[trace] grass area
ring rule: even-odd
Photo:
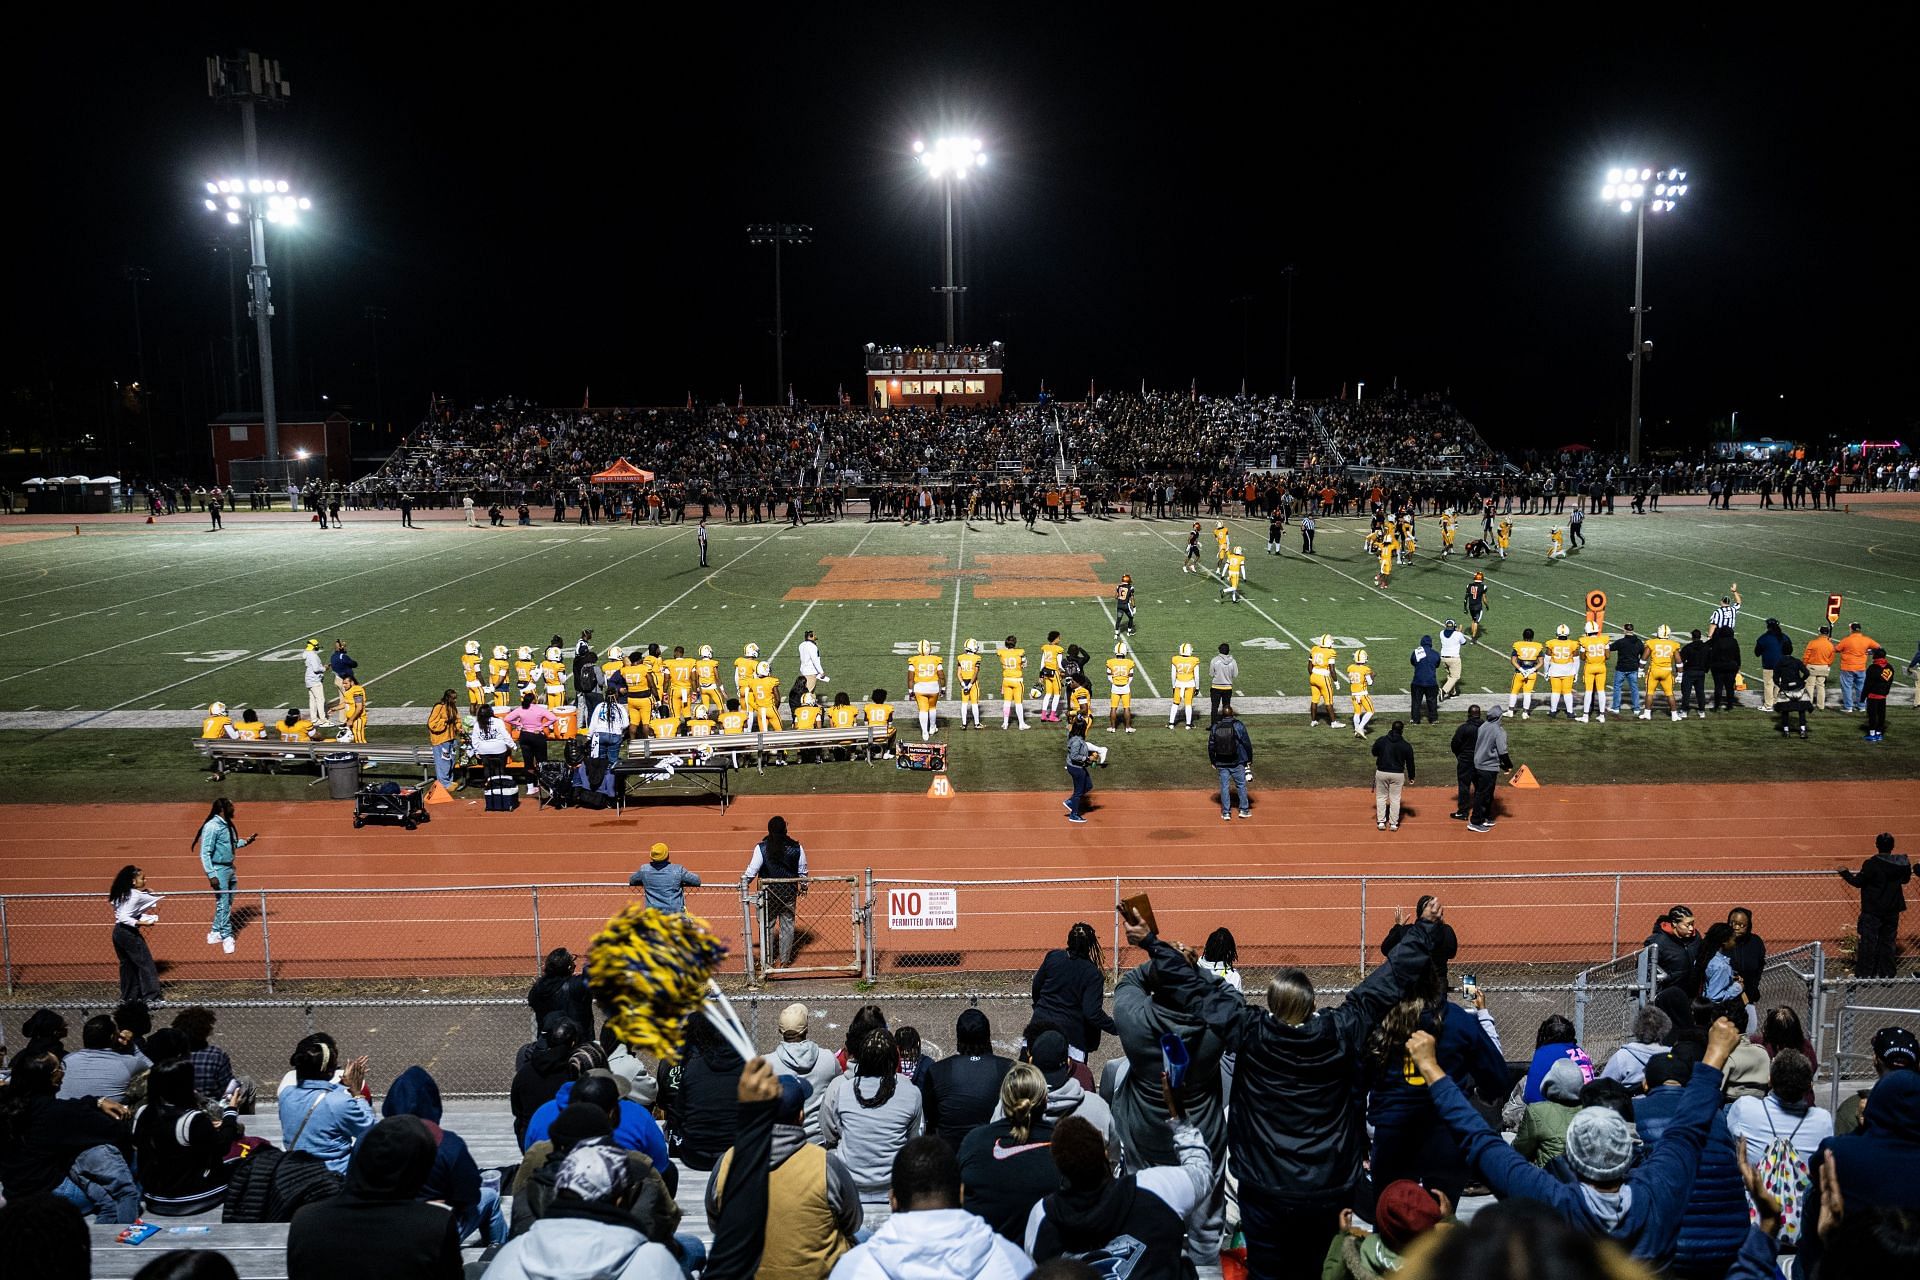
[[[1243,697],[1304,694],[1306,637],[1330,631],[1344,650],[1367,646],[1383,694],[1403,689],[1408,649],[1461,609],[1462,588],[1476,567],[1492,584],[1485,645],[1468,650],[1463,687],[1469,698],[1505,700],[1505,650],[1525,626],[1546,637],[1562,621],[1578,629],[1589,590],[1607,591],[1609,622],[1698,627],[1732,580],[1747,598],[1741,633],[1748,643],[1776,615],[1800,641],[1820,623],[1830,591],[1905,665],[1920,629],[1920,524],[1870,516],[1678,509],[1657,517],[1590,517],[1587,548],[1549,564],[1545,517],[1520,517],[1509,561],[1440,560],[1436,521],[1421,521],[1421,554],[1378,591],[1358,521],[1324,521],[1317,557],[1264,555],[1264,522],[1232,521],[1253,573],[1244,604],[1221,604],[1211,578],[1180,573],[1186,522],[1118,519],[1047,527],[871,524],[713,526],[712,567],[698,567],[692,528],[401,528],[389,517],[322,534],[308,526],[235,522],[221,535],[157,525],[0,547],[0,713],[75,709],[179,716],[180,729],[0,729],[9,800],[66,800],[105,793],[121,799],[196,799],[210,791],[184,741],[199,708],[216,699],[264,712],[302,701],[299,649],[309,636],[347,638],[376,708],[424,709],[459,678],[463,642],[538,646],[593,626],[597,644],[712,645],[725,667],[749,640],[790,680],[801,635],[816,629],[835,691],[905,693],[904,653],[926,638],[946,654],[971,636],[989,648],[1011,633],[1033,656],[1051,628],[1102,657],[1111,643],[1111,584],[1128,571],[1140,590],[1137,697],[1168,692],[1167,657],[1184,641],[1204,655],[1225,639],[1241,661]],[[1757,712],[1673,723],[1513,725],[1515,750],[1546,782],[1920,776],[1920,740],[1903,687],[1887,744],[1860,744],[1857,717],[1817,716],[1813,741],[1781,743]],[[1260,783],[1359,784],[1371,762],[1350,733],[1255,717]],[[973,790],[1058,786],[1058,731],[1000,734],[996,726],[981,734],[950,735],[955,785]],[[1143,788],[1207,785],[1200,732],[1168,734],[1162,718],[1146,713],[1095,785]],[[924,776],[854,765],[740,775],[743,792],[923,788]],[[315,797],[305,778],[245,778],[230,784],[240,796]],[[1415,737],[1429,769],[1445,772],[1444,725]],[[373,734],[391,741],[423,732],[394,726]]]

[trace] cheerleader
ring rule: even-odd
[[[482,705],[477,711],[475,724],[470,741],[472,753],[481,763],[485,777],[484,793],[486,811],[509,811],[518,806],[518,788],[508,769],[508,760],[514,745],[513,739],[504,722],[496,717],[491,705]]]
[[[127,865],[120,870],[111,885],[109,897],[114,913],[112,943],[119,961],[121,1003],[140,1001],[150,1004],[159,1002],[163,997],[154,960],[141,930],[159,922],[154,911],[161,899],[147,891],[144,870],[136,865]]]

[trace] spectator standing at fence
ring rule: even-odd
[[[1502,771],[1511,771],[1514,766],[1508,751],[1508,739],[1501,721],[1502,709],[1496,704],[1488,709],[1475,737],[1472,759],[1475,778],[1473,799],[1468,829],[1477,833],[1489,832],[1495,824],[1493,800],[1495,788]]]
[[[1857,924],[1858,942],[1854,974],[1859,977],[1896,977],[1895,953],[1899,918],[1906,908],[1904,886],[1912,879],[1912,869],[1906,856],[1895,851],[1895,838],[1885,831],[1876,837],[1876,853],[1856,872],[1843,868],[1837,874],[1860,892],[1861,906]]]
[[[118,872],[110,888],[109,901],[113,911],[112,945],[119,962],[120,998],[123,1002],[137,1000],[156,1002],[163,998],[155,964],[142,930],[159,922],[155,911],[161,899],[147,891],[144,869],[128,864]]]
[[[1455,820],[1469,820],[1475,784],[1474,754],[1482,721],[1482,709],[1477,703],[1467,707],[1466,718],[1456,729],[1449,742],[1449,749],[1456,761],[1457,796],[1455,810],[1448,815]]]
[[[1011,1059],[994,1054],[989,1017],[979,1009],[964,1009],[956,1018],[954,1051],[933,1063],[922,1080],[915,1078],[922,1091],[927,1131],[948,1141],[957,1151],[972,1131],[989,1122],[1001,1093],[1002,1084],[1014,1064]]]
[[[199,829],[197,845],[202,868],[215,894],[214,914],[207,941],[211,945],[220,945],[225,953],[231,954],[235,950],[231,909],[232,897],[237,881],[235,858],[238,849],[248,846],[259,838],[259,833],[243,838],[238,837],[233,822],[235,808],[229,799],[223,796],[213,801],[209,815]]]
[[[1758,1030],[1762,979],[1766,967],[1767,951],[1764,941],[1754,933],[1751,910],[1737,906],[1728,913],[1727,922],[1732,931],[1732,942],[1727,951],[1727,957],[1734,973],[1740,980],[1746,1008],[1745,1031],[1750,1035]]]
[[[671,913],[685,914],[685,887],[701,887],[702,881],[696,873],[671,861],[669,845],[657,842],[650,847],[649,864],[632,872],[628,886],[642,888],[646,906]]]
[[[1217,770],[1223,820],[1230,820],[1236,795],[1240,818],[1251,817],[1249,786],[1253,753],[1250,736],[1244,723],[1238,719],[1230,702],[1221,703],[1220,712],[1208,730],[1207,747],[1209,761]]]
[[[288,1280],[333,1280],[346,1275],[389,1277],[399,1280],[459,1280],[462,1267],[455,1217],[444,1208],[418,1199],[433,1166],[438,1148],[426,1122],[406,1114],[384,1120],[371,1128],[346,1169],[346,1180],[340,1194],[297,1211],[287,1235]]]
[[[1104,963],[1096,932],[1087,922],[1077,922],[1070,928],[1064,947],[1048,951],[1031,982],[1032,1018],[1057,1029],[1066,1041],[1068,1055],[1078,1066],[1076,1074],[1085,1073],[1083,1084],[1091,1085],[1091,1075],[1086,1065],[1089,1054],[1098,1048],[1101,1033],[1117,1034],[1117,1026],[1105,1010]]]
[[[773,964],[782,968],[792,966],[795,952],[795,928],[798,897],[807,892],[808,866],[804,847],[789,836],[786,820],[777,814],[768,820],[766,836],[756,844],[742,878],[743,888],[758,877],[763,945],[770,952]]]
[[[1372,753],[1375,758],[1374,793],[1377,830],[1399,830],[1402,790],[1415,778],[1415,761],[1413,749],[1403,735],[1404,723],[1395,720],[1386,736],[1372,744]]]

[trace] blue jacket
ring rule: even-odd
[[[1920,1166],[1920,1071],[1899,1069],[1882,1076],[1868,1096],[1861,1129],[1853,1134],[1825,1139],[1812,1159],[1816,1170],[1829,1150],[1835,1154],[1841,1193],[1849,1213],[1869,1206],[1920,1211],[1920,1179],[1913,1175]],[[1823,1250],[1815,1232],[1803,1231],[1800,1244],[1802,1264],[1813,1274]],[[1804,1221],[1818,1223],[1820,1208],[1820,1185],[1816,1175],[1808,1192]]]
[[[358,1094],[350,1093],[343,1085],[326,1080],[313,1079],[294,1082],[279,1095],[278,1110],[286,1152],[305,1151],[321,1159],[332,1172],[344,1174],[356,1143],[373,1128],[378,1118],[370,1104]]]
[[[1753,653],[1760,658],[1763,669],[1772,670],[1781,659],[1792,652],[1792,641],[1782,632],[1767,629],[1756,640]]]
[[[1412,685],[1417,686],[1438,685],[1439,654],[1430,635],[1422,635],[1420,643],[1420,647],[1414,651],[1410,659],[1413,670]]]
[[[646,1154],[656,1170],[664,1171],[670,1164],[666,1143],[658,1124],[644,1107],[624,1097],[619,1103],[619,1121],[611,1137],[613,1144],[625,1150]],[[554,1098],[538,1107],[529,1119],[522,1150],[548,1139],[550,1126],[570,1102],[572,1081],[562,1085]]]
[[[442,1200],[460,1210],[473,1209],[480,1202],[480,1173],[463,1139],[458,1135],[441,1127],[442,1103],[437,1083],[425,1069],[417,1065],[410,1067],[395,1080],[382,1103],[382,1116],[412,1115],[424,1121],[435,1137],[437,1145],[435,1160],[416,1200]]]
[[[1724,1105],[1716,1111],[1686,1203],[1674,1249],[1674,1264],[1690,1271],[1718,1273],[1728,1266],[1745,1241],[1749,1220],[1745,1191],[1726,1119],[1728,1108]],[[1634,1100],[1635,1125],[1643,1139],[1657,1150],[1685,1103],[1685,1088],[1664,1086]]]
[[[1618,1219],[1610,1223],[1599,1215],[1584,1185],[1563,1183],[1518,1154],[1485,1122],[1450,1076],[1431,1087],[1432,1100],[1466,1152],[1469,1163],[1499,1199],[1520,1198],[1545,1203],[1576,1229],[1612,1239],[1636,1257],[1659,1267],[1672,1255],[1700,1153],[1719,1106],[1723,1076],[1720,1070],[1700,1063],[1683,1091],[1683,1100],[1664,1137],[1647,1158],[1629,1172],[1624,1186],[1633,1192]]]
[[[1570,1058],[1577,1052],[1584,1054],[1574,1043],[1556,1043],[1538,1047],[1530,1060],[1523,1091],[1523,1101],[1528,1105],[1545,1100],[1541,1085],[1548,1070],[1558,1061]]]
[[[1387,1067],[1372,1067],[1367,1117],[1374,1129],[1373,1178],[1376,1187],[1403,1176],[1464,1184],[1467,1180],[1463,1153],[1432,1142],[1433,1130],[1440,1122],[1426,1086],[1398,1045],[1391,1047]],[[1486,1098],[1504,1099],[1508,1089],[1508,1069],[1500,1051],[1495,1047],[1472,1010],[1447,1003],[1436,1028],[1433,1010],[1422,1011],[1418,1028],[1436,1036],[1436,1053],[1447,1075]]]
[[[233,868],[236,850],[250,843],[249,838],[238,838],[230,822],[219,818],[209,818],[202,826],[199,837],[199,852],[204,874],[210,878],[214,876],[216,867]]]
[[[336,676],[351,675],[358,665],[356,660],[352,659],[346,651],[338,649],[331,654],[329,661],[330,668]]]

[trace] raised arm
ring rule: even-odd
[[[1343,1004],[1331,1012],[1345,1044],[1355,1046],[1417,982],[1432,959],[1434,924],[1443,918],[1439,901],[1430,902],[1423,916],[1405,931],[1384,964],[1378,967],[1351,991]]]

